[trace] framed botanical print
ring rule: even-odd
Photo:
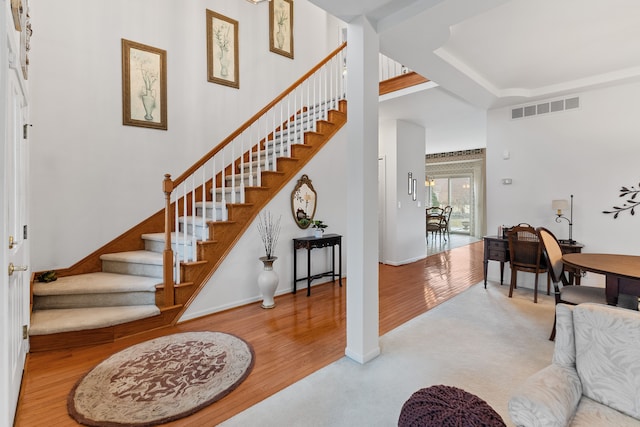
[[[167,108],[166,51],[161,49],[122,39],[123,117],[123,124],[127,125],[167,130]]]
[[[293,0],[271,0],[269,4],[270,34],[269,40],[270,42],[270,51],[294,59],[294,54],[293,21],[294,17],[293,10]]]
[[[15,31],[22,31],[22,16],[24,12],[23,3],[22,5],[22,0],[11,0],[11,7]]]
[[[239,88],[239,66],[238,43],[238,21],[229,18],[210,10],[206,10],[207,27],[207,77],[209,82],[217,83],[235,88]]]

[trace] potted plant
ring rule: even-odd
[[[318,238],[323,236],[323,234],[325,230],[328,226],[327,224],[324,224],[322,220],[314,220],[311,222],[311,226],[314,230],[314,236]]]
[[[278,258],[274,254],[280,232],[280,225],[281,215],[276,221],[270,212],[262,212],[259,214],[257,226],[265,251],[265,256],[259,258],[263,263],[263,268],[258,277],[258,286],[263,297],[262,308],[275,308],[274,296],[278,285],[279,279],[277,274],[273,269],[273,262]]]

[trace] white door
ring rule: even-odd
[[[29,273],[28,269],[29,251],[26,238],[27,228],[27,140],[23,136],[23,127],[26,123],[27,103],[21,83],[19,56],[11,53],[11,44],[5,44],[4,48],[0,85],[1,101],[4,105],[0,106],[0,127],[3,137],[3,148],[0,160],[3,172],[0,179],[2,194],[2,210],[0,217],[3,225],[0,242],[2,263],[0,273],[3,277],[0,293],[0,385],[2,386],[0,404],[0,426],[11,426],[13,423],[28,346],[26,331],[29,319]],[[1,18],[5,22],[5,8]]]

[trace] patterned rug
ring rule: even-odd
[[[75,385],[69,394],[67,404],[69,414],[81,424],[100,427],[125,426],[151,426],[175,420],[189,415],[225,396],[240,384],[249,374],[253,366],[254,356],[252,347],[241,339],[229,334],[217,332],[191,332],[171,335],[140,343],[113,355],[96,366]]]

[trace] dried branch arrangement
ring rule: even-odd
[[[280,225],[281,215],[276,221],[271,213],[272,212],[264,211],[259,214],[258,219],[257,227],[263,243],[266,255],[266,258],[271,259],[279,238],[280,230]]]

